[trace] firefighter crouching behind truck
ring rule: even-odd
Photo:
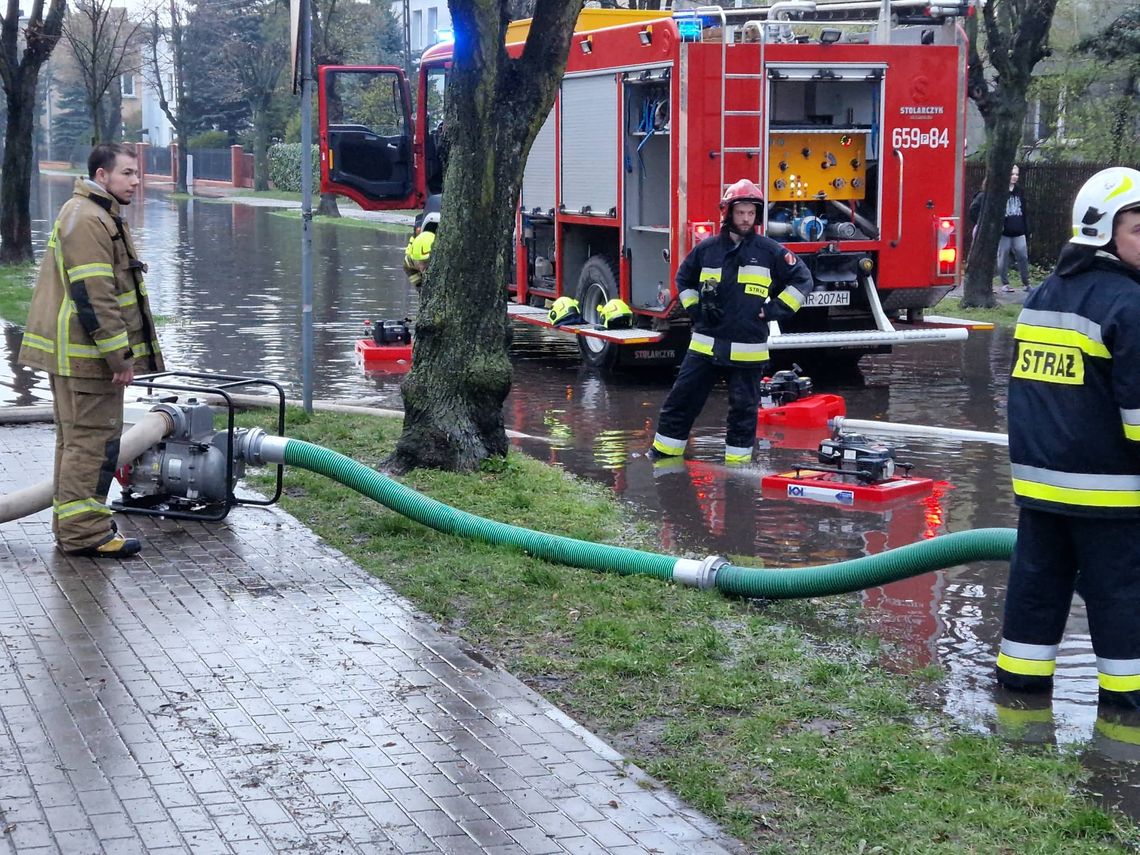
[[[77,178],[73,196],[61,208],[38,273],[18,362],[49,373],[56,429],[52,528],[59,548],[70,554],[97,557],[126,557],[140,551],[140,541],[119,534],[105,501],[117,463],[123,420],[124,391],[138,372],[164,370],[143,277],[146,267],[138,259],[120,207],[130,204],[140,179],[137,157],[130,147],[104,143],[93,148],[88,161],[89,178]]]
[[[404,262],[404,269],[412,285],[417,289],[422,285],[423,276],[426,271],[435,239],[439,221],[439,212],[433,212],[426,215],[417,233],[410,239],[405,251]]]
[[[1008,397],[1009,445],[1013,488],[1020,510],[1017,543],[1011,562],[1002,638],[996,673],[999,684],[1015,691],[1051,690],[1058,648],[1075,590],[1084,598],[1096,661],[1101,705],[1140,709],[1140,451],[1140,170],[1117,167],[1098,172],[1079,190],[1073,210],[1071,242],[1062,250],[1055,272],[1026,298],[1015,332],[1016,347]]]
[[[650,456],[657,458],[682,456],[691,427],[704,406],[713,383],[719,376],[727,380],[729,400],[725,454],[726,464],[741,464],[750,462],[756,435],[758,405],[763,377],[768,365],[768,322],[790,320],[812,288],[812,276],[802,261],[780,244],[754,232],[763,200],[761,191],[752,181],[740,180],[728,188],[721,202],[722,226],[719,235],[702,240],[683,261],[675,278],[680,299],[692,320],[691,342],[673,387],[662,407]]]

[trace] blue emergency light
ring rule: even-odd
[[[690,16],[676,18],[677,25],[679,34],[682,41],[700,41],[703,24],[701,18]]]

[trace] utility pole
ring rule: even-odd
[[[410,0],[402,0],[402,12],[404,35],[404,47],[405,69],[406,73],[411,77],[412,71],[411,39],[410,16]]]
[[[302,368],[303,408],[306,413],[312,414],[314,333],[313,326],[312,218],[312,127],[311,116],[312,94],[312,51],[311,44],[312,32],[309,0],[300,0],[299,40],[301,83],[301,137],[302,147],[301,166],[302,202],[301,280],[302,290]]]

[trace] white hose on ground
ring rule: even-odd
[[[999,445],[1008,446],[1008,435],[1003,433],[989,432],[933,426],[854,419],[837,416],[828,421],[833,430],[848,429],[856,429],[871,433],[904,434],[986,442]]]
[[[123,433],[120,443],[118,466],[129,464],[173,430],[173,422],[166,413],[152,411]],[[16,520],[51,507],[53,495],[52,479],[40,483],[0,497],[0,523]]]

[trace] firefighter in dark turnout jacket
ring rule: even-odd
[[[49,373],[56,426],[56,448],[54,474],[53,529],[59,547],[72,555],[123,557],[139,552],[139,541],[119,535],[105,503],[119,454],[125,387],[133,381],[136,371],[162,371],[163,365],[143,277],[146,268],[138,259],[120,206],[130,204],[140,179],[137,159],[132,149],[117,144],[100,144],[92,150],[88,163],[89,178],[77,178],[73,197],[62,206],[39,270],[18,362]]]
[[[719,235],[705,239],[696,246],[679,267],[676,282],[681,302],[692,318],[691,342],[676,380],[662,408],[652,448],[652,456],[682,456],[692,426],[717,378],[724,377],[728,383],[729,405],[725,459],[730,464],[747,463],[751,458],[757,427],[757,412],[762,382],[768,363],[768,321],[786,321],[799,309],[812,286],[812,276],[802,261],[780,244],[754,232],[763,195],[752,181],[740,180],[728,188],[721,202],[723,221]]]
[[[1140,171],[1117,167],[1098,172],[1080,189],[1073,210],[1073,235],[1051,276],[1026,298],[1015,332],[1016,346],[1008,399],[1009,443],[1013,488],[1020,511],[1017,545],[1012,560],[996,679],[1012,690],[1049,690],[1073,592],[1079,592],[1086,604],[1102,703],[1140,709],[1140,431]]]

